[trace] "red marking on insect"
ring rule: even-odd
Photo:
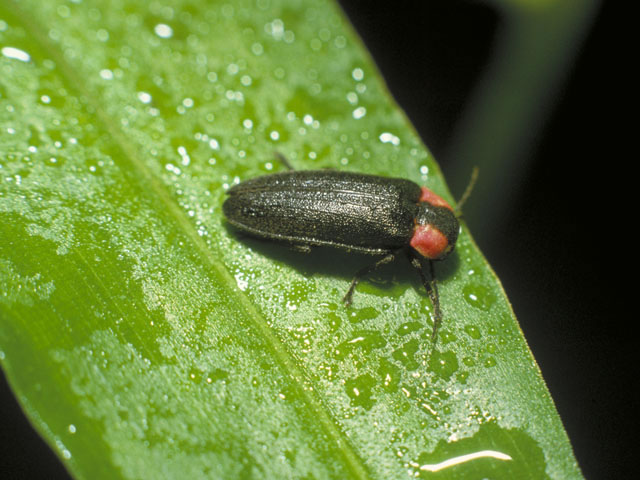
[[[446,236],[431,224],[424,225],[416,225],[414,229],[414,233],[410,241],[410,246],[427,259],[434,260],[440,259],[448,254],[451,249],[451,246]]]
[[[421,189],[422,192],[419,201],[422,202],[426,202],[432,205],[437,206],[445,207],[453,211],[453,208],[441,197],[426,187],[422,186]]]

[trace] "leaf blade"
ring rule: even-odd
[[[3,18],[10,18],[9,39],[29,53],[32,61],[8,65],[12,76],[2,84],[13,107],[3,119],[17,135],[3,155],[3,167],[13,181],[4,183],[2,254],[7,295],[1,304],[3,365],[37,423],[76,476],[142,476],[302,476],[306,473],[328,478],[387,478],[421,471],[443,439],[455,437],[483,442],[484,430],[496,428],[500,406],[516,388],[506,380],[520,367],[523,387],[543,411],[554,441],[565,435],[527,348],[513,320],[500,337],[514,342],[517,362],[499,376],[470,374],[478,362],[499,364],[502,357],[477,345],[477,331],[500,329],[501,318],[513,319],[502,291],[466,233],[461,238],[457,260],[442,267],[442,301],[450,323],[444,327],[442,349],[429,374],[424,340],[430,306],[400,266],[391,272],[401,286],[365,285],[356,293],[356,308],[346,313],[339,305],[342,288],[359,260],[324,252],[311,259],[254,242],[241,243],[224,228],[219,211],[225,184],[269,169],[273,150],[283,144],[301,165],[345,159],[353,168],[417,178],[444,193],[445,187],[437,168],[402,115],[394,107],[366,57],[332,5],[306,9],[301,2],[279,3],[257,14],[251,7],[182,2],[173,13],[115,1],[111,5],[22,7],[34,14],[14,16],[3,8]],[[490,436],[529,446],[531,433],[511,431],[528,423],[523,405],[509,406],[503,427]],[[534,445],[534,454],[519,461],[514,472],[546,470]],[[488,382],[503,392],[499,402],[484,397]],[[442,472],[451,478],[468,473],[467,465]],[[462,352],[471,352],[466,378],[461,370]],[[475,261],[478,280],[470,283],[467,265]],[[452,400],[467,382],[474,394]],[[62,414],[47,403],[51,397],[66,405]],[[488,470],[504,476],[504,462],[496,462]],[[28,78],[33,86],[17,88],[19,78]],[[489,325],[483,315],[492,309]]]

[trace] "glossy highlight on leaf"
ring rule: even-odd
[[[436,353],[429,355],[433,308],[409,265],[399,261],[378,271],[358,287],[351,310],[340,305],[353,273],[372,259],[321,248],[309,255],[238,235],[224,222],[221,209],[226,189],[242,180],[281,169],[273,155],[280,150],[300,169],[333,168],[412,179],[453,202],[435,161],[389,95],[378,72],[338,7],[330,1],[272,0],[221,2],[178,0],[173,2],[9,0],[0,4],[0,362],[27,415],[75,478],[396,478],[437,476],[441,478],[582,478],[562,425],[501,287],[463,225],[456,252],[436,267],[444,316]]]

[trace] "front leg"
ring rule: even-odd
[[[371,272],[375,270],[380,266],[384,264],[389,263],[395,259],[398,251],[392,251],[374,263],[363,268],[356,273],[346,294],[343,299],[343,302],[347,308],[352,304],[352,297],[355,289],[361,278]]]
[[[430,281],[426,278],[421,260],[418,256],[411,251],[407,249],[407,255],[412,265],[418,272],[424,287],[432,302],[434,310],[434,316],[432,333],[431,337],[432,347],[435,347],[437,336],[442,320],[442,315],[440,306],[438,289],[433,265],[433,261],[429,260],[429,265]]]

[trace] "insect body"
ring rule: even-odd
[[[263,176],[245,181],[229,189],[223,210],[228,221],[238,229],[252,236],[285,243],[307,251],[314,246],[327,246],[380,256],[379,260],[357,272],[344,299],[345,304],[349,305],[355,288],[360,278],[383,264],[390,262],[400,253],[405,253],[419,273],[422,281],[434,304],[434,341],[441,318],[439,303],[431,261],[445,258],[454,248],[459,230],[459,222],[453,210],[445,200],[428,189],[408,180],[355,173],[323,170],[319,171],[292,171]],[[422,267],[422,259],[429,260],[431,280],[427,280]]]

